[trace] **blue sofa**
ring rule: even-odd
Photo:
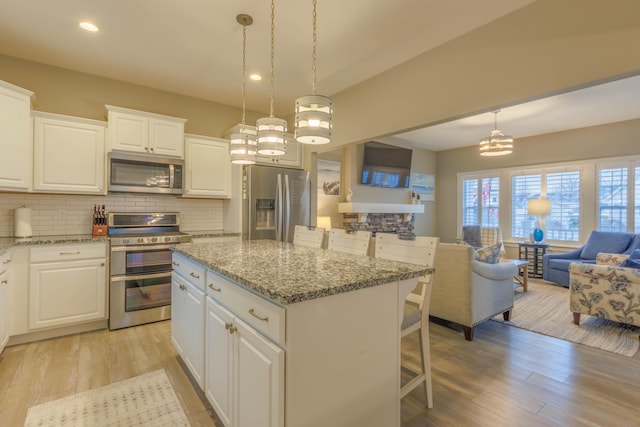
[[[629,254],[635,249],[640,247],[640,234],[617,232],[607,232],[593,231],[585,244],[581,247],[565,253],[553,254],[545,254],[543,257],[543,279],[547,281],[556,283],[569,288],[569,265],[572,263],[588,263],[595,264],[597,253]]]

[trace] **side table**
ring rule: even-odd
[[[546,252],[549,244],[545,243],[527,242],[518,242],[519,250],[519,260],[527,260],[529,263],[528,272],[529,270],[529,277],[538,278],[542,278],[543,274],[543,256]]]
[[[518,268],[519,276],[514,277],[515,281],[514,284],[514,288],[522,286],[524,292],[528,292],[528,274],[529,260],[504,260],[513,264]],[[520,274],[523,277],[520,280]]]

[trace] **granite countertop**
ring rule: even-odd
[[[197,238],[220,237],[238,237],[242,235],[239,233],[233,233],[225,232],[222,230],[199,230],[197,231],[185,231],[193,238]]]
[[[321,249],[308,248],[270,240],[244,241],[196,244],[190,243],[173,246],[173,250],[275,302],[284,305],[290,304],[401,280],[419,277],[432,273],[434,269],[429,267],[362,256]]]
[[[90,234],[84,234],[80,235],[60,235],[40,236],[36,236],[28,238],[0,237],[0,254],[4,253],[5,251],[14,246],[30,245],[28,246],[37,245],[68,244],[78,243],[107,242],[109,237],[105,236],[94,236]]]

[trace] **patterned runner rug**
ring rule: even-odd
[[[115,383],[28,408],[25,427],[45,426],[54,427],[81,426],[85,427],[164,426],[189,426],[189,422],[163,369]]]
[[[630,357],[637,353],[640,343],[640,328],[629,325],[625,325],[593,316],[582,315],[579,327],[573,323],[573,315],[569,308],[569,289],[530,279],[528,292],[522,292],[522,288],[516,289],[514,296],[514,309],[510,321],[506,322],[502,319],[502,315],[494,317],[493,320],[535,332],[565,340],[586,345]]]

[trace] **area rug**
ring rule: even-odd
[[[510,321],[505,322],[501,315],[493,318],[493,320],[542,334],[631,357],[637,352],[640,344],[640,328],[611,321],[594,316],[582,315],[579,327],[573,323],[573,316],[569,308],[569,289],[559,286],[529,279],[529,291],[524,293],[520,287],[515,292],[514,309]]]
[[[25,427],[45,426],[54,427],[81,426],[85,427],[164,426],[189,426],[189,423],[166,374],[162,369],[115,383],[28,408]]]

